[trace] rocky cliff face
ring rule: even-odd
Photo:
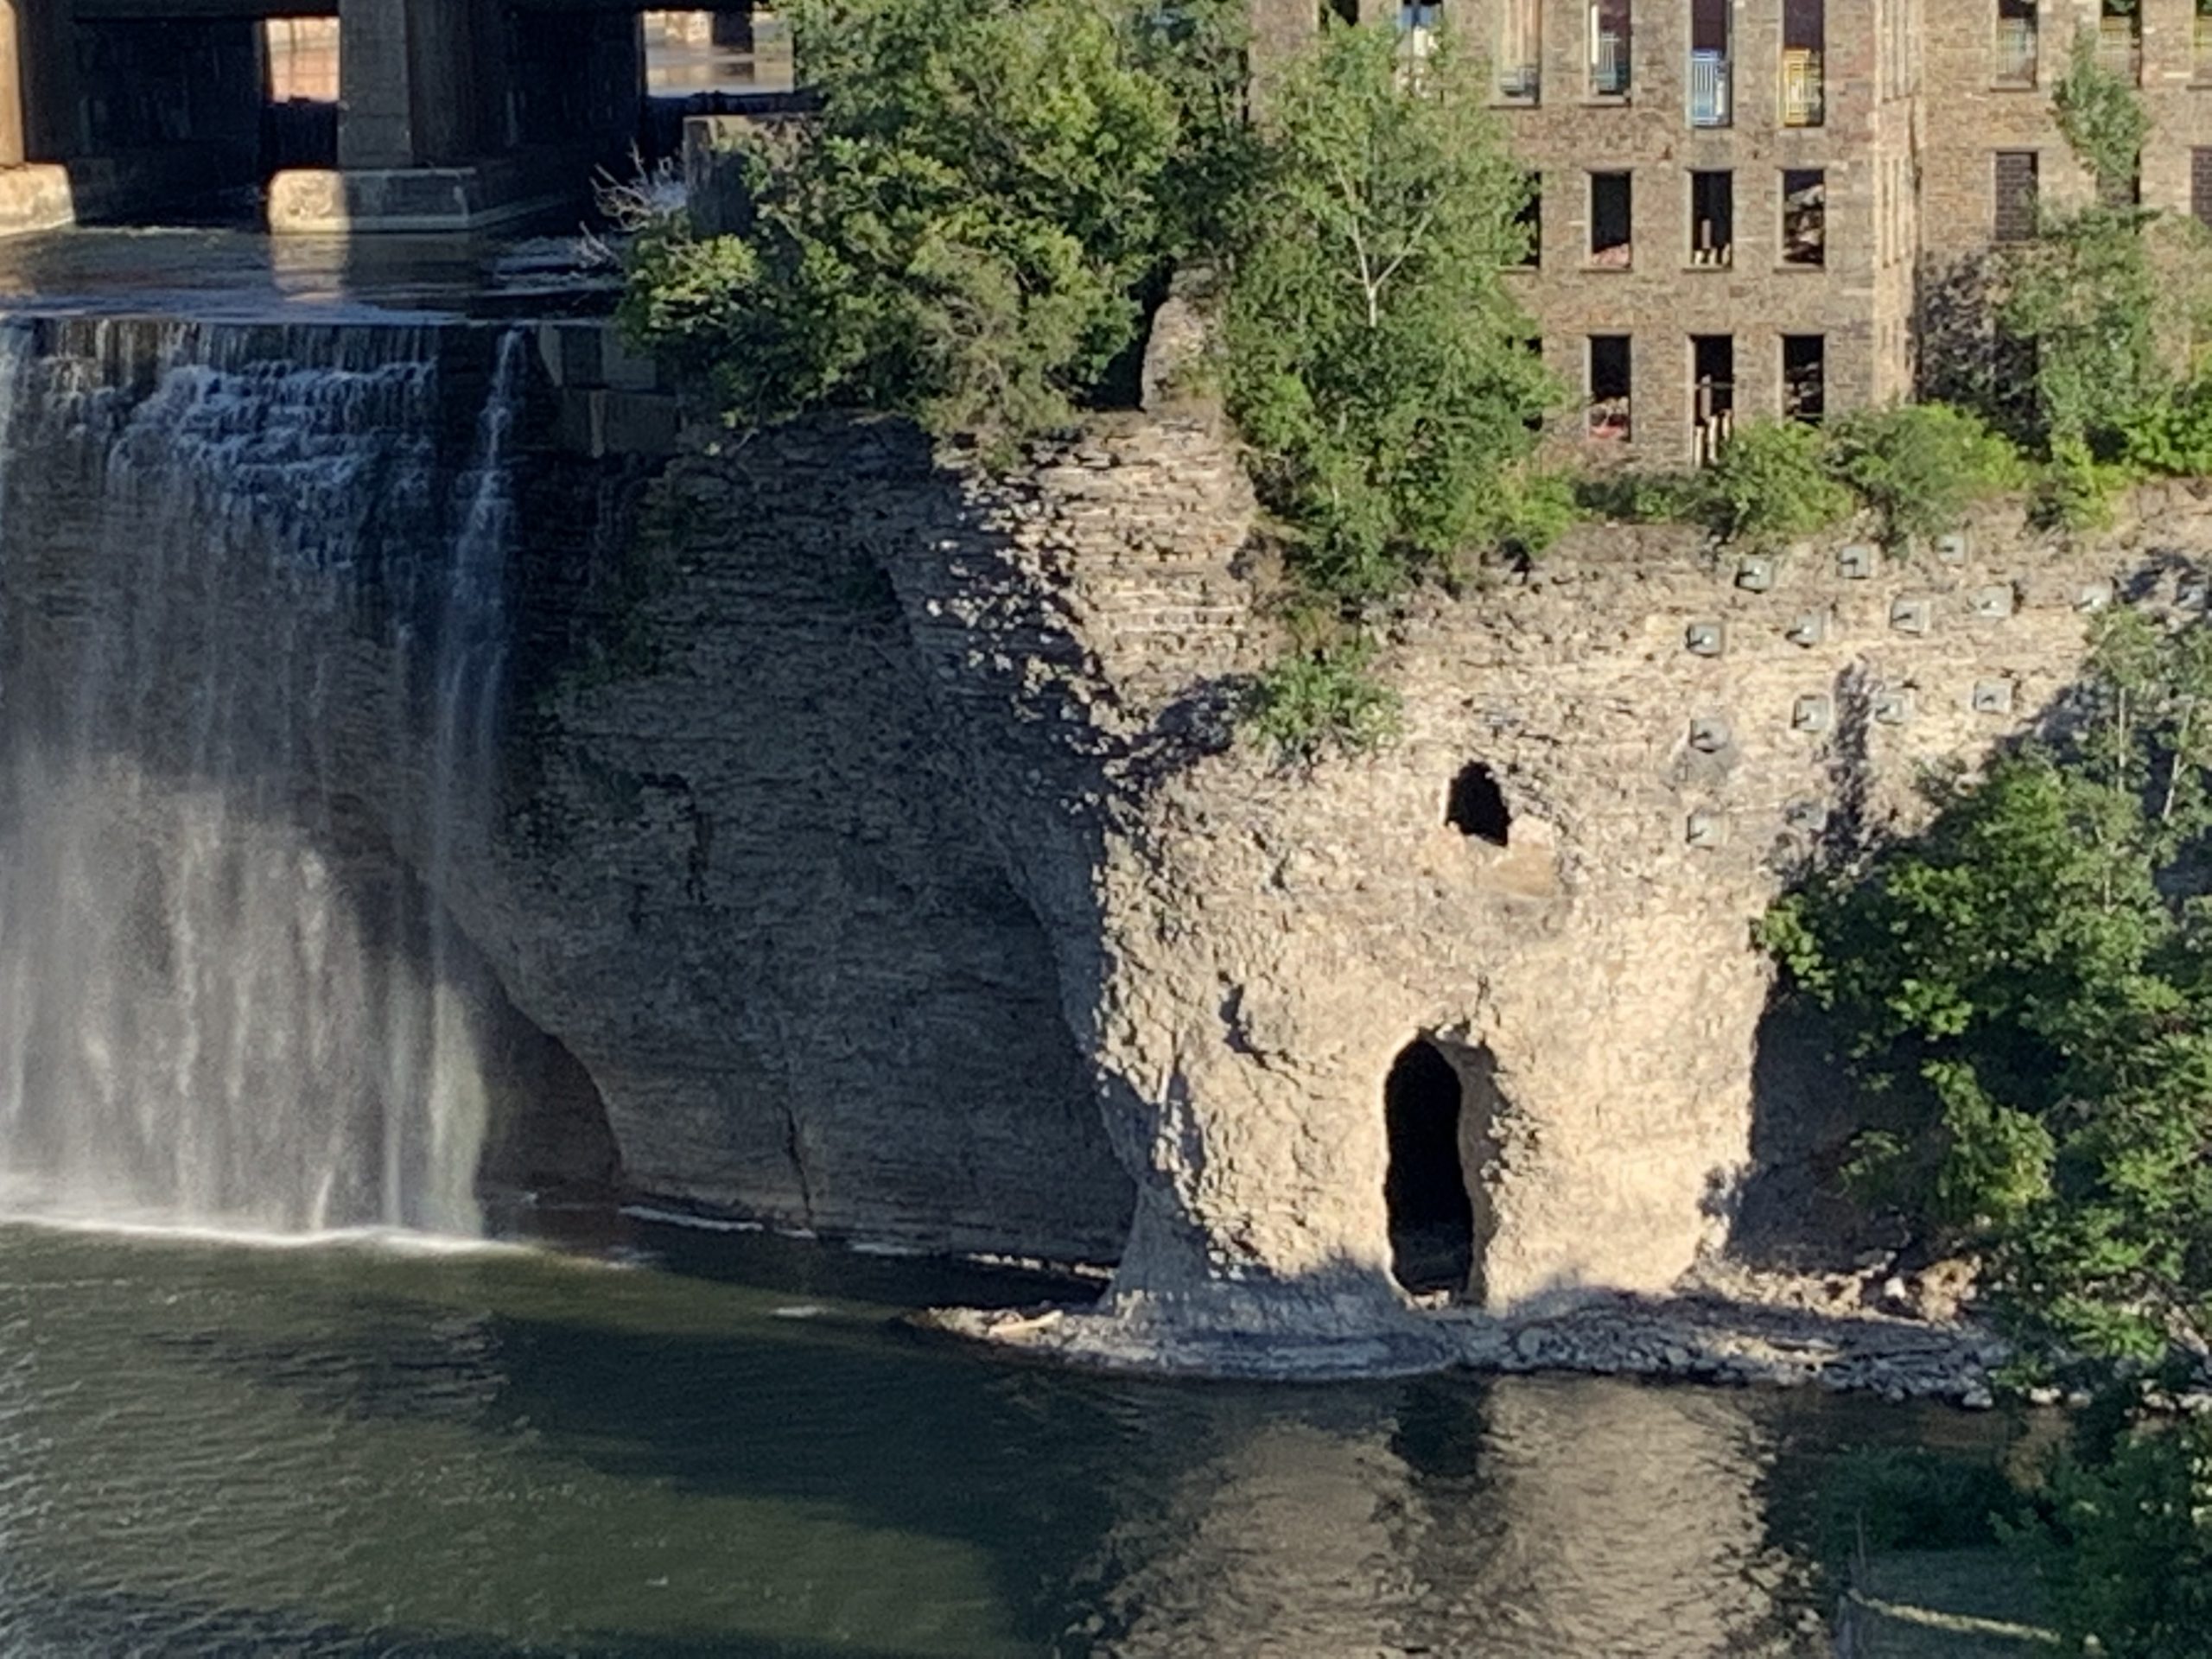
[[[1112,1296],[1060,1344],[1205,1357],[1212,1338],[1276,1335],[1314,1370],[1418,1364],[1436,1345],[1394,1279],[1392,1192],[1464,1191],[1455,1274],[1488,1306],[1526,1311],[1601,1288],[1662,1288],[1728,1238],[1762,1167],[1802,1150],[1834,1089],[1816,1051],[1776,1039],[1749,924],[1808,858],[1914,817],[1922,769],[1974,758],[2047,715],[2077,669],[2089,617],[2107,603],[2202,607],[2212,518],[2188,490],[2156,493],[2095,548],[2064,548],[2000,513],[1903,560],[1838,538],[1761,562],[1715,555],[1688,532],[1588,527],[1526,575],[1417,604],[1392,632],[1381,667],[1406,696],[1405,737],[1382,753],[1286,771],[1226,721],[1236,688],[1270,652],[1254,575],[1255,512],[1236,453],[1210,410],[1162,399],[993,478],[893,423],[803,425],[677,458],[655,480],[556,458],[537,416],[522,432],[512,679],[495,811],[428,855],[421,677],[403,592],[436,575],[347,572],[312,616],[251,501],[232,503],[208,652],[245,652],[287,605],[286,659],[310,676],[329,728],[309,760],[366,882],[429,881],[496,988],[512,1071],[556,1112],[493,1135],[497,1161],[518,1181],[618,1161],[626,1189],[773,1224],[924,1247],[1119,1260]],[[35,677],[150,575],[114,526],[97,544],[11,537],[10,671]],[[11,522],[66,524],[105,465],[80,432],[46,466],[15,468]],[[189,773],[188,736],[155,721],[137,763]]]
[[[1205,408],[1103,418],[1079,439],[995,480],[890,424],[800,427],[677,462],[662,486],[688,505],[675,565],[639,615],[664,654],[654,672],[567,697],[551,749],[561,817],[582,826],[601,896],[552,895],[526,982],[582,915],[619,912],[626,884],[650,894],[618,979],[688,971],[668,1029],[581,1042],[646,1184],[861,1230],[899,1223],[899,1170],[856,1155],[849,1137],[902,1088],[923,1096],[871,1023],[917,984],[915,963],[965,957],[933,1075],[986,1080],[962,1055],[1051,1054],[1053,1082],[988,1122],[1010,1186],[977,1194],[971,1237],[999,1230],[1047,1249],[1074,1241],[1028,1218],[1085,1204],[1097,1243],[1133,1181],[1135,1209],[1106,1313],[1064,1341],[1201,1352],[1212,1335],[1268,1333],[1308,1346],[1313,1365],[1414,1363],[1426,1348],[1392,1274],[1390,1077],[1414,1045],[1440,1057],[1474,1235],[1465,1288],[1495,1310],[1526,1310],[1604,1288],[1660,1289],[1727,1240],[1761,1163],[1802,1152],[1834,1088],[1817,1051],[1771,1035],[1769,970],[1748,930],[1783,882],[1818,854],[1914,818],[1924,767],[1973,760],[2047,715],[2076,671],[2091,615],[2107,604],[2199,605],[2212,521],[2188,491],[2145,497],[2131,524],[2093,549],[2066,548],[2000,513],[1903,559],[1840,537],[1764,561],[1716,555],[1688,531],[1589,527],[1524,575],[1418,605],[1395,632],[1382,666],[1406,696],[1407,734],[1384,753],[1289,770],[1229,728],[1230,701],[1269,648],[1249,570],[1256,514],[1232,447]],[[661,1059],[697,1032],[761,1026],[762,984],[728,966],[790,960],[799,937],[820,971],[775,998],[786,1070],[740,1094],[672,1102]],[[843,869],[882,845],[887,813],[937,878],[1001,893],[1008,925],[995,931],[889,904],[911,926],[839,957],[817,955],[886,897]],[[635,784],[619,836],[593,776],[695,778],[711,757],[713,836],[696,836],[682,789]],[[843,1147],[842,1208],[804,1209],[808,1137]],[[534,1003],[565,1039],[607,977],[570,959],[575,989]],[[1123,1175],[1076,1156],[1078,1067]],[[849,1053],[840,1097],[813,1110],[790,1077]],[[916,1103],[913,1169],[969,1128]],[[698,882],[722,897],[700,922],[680,920]],[[797,871],[816,887],[810,904],[783,897]]]
[[[1011,480],[931,468],[886,431],[846,434],[835,558],[864,555],[892,575],[910,648],[998,862],[1046,928],[1065,1011],[1137,1200],[1109,1313],[1185,1344],[1210,1332],[1271,1332],[1318,1341],[1355,1366],[1420,1347],[1394,1320],[1385,1091],[1408,1046],[1427,1042],[1458,1080],[1459,1146],[1476,1234],[1469,1289],[1494,1309],[1522,1310],[1604,1288],[1659,1289],[1726,1240],[1762,1153],[1786,1145],[1831,1085],[1815,1053],[1763,1041],[1770,977],[1748,930],[1783,882],[1817,854],[1915,817],[1925,767],[1974,760],[2049,714],[2078,668],[2090,616],[2113,602],[2198,607],[2212,527],[2189,491],[2145,497],[2136,519],[2093,549],[2066,548],[1999,513],[1905,559],[1840,539],[1763,561],[1715,556],[1688,532],[1589,529],[1529,574],[1459,600],[1426,600],[1396,632],[1383,667],[1407,696],[1408,735],[1386,753],[1286,772],[1222,725],[1226,691],[1257,659],[1252,591],[1239,571],[1254,517],[1231,452],[1201,411],[1107,423]],[[798,518],[828,433],[765,439],[722,467],[761,493],[763,524]]]

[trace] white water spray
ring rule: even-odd
[[[456,849],[482,824],[505,655],[512,514],[508,445],[522,391],[523,335],[503,340],[465,465],[440,464],[435,339],[407,328],[223,329],[118,321],[77,325],[59,350],[18,327],[0,334],[0,1207],[62,1216],[290,1232],[382,1225],[467,1234],[480,1226],[474,1183],[488,1112],[460,944],[432,893],[449,883]],[[381,719],[359,707],[378,679],[380,607],[396,612],[397,658],[426,657]],[[418,820],[400,829],[369,809],[367,772],[406,765],[411,790],[386,777],[378,799],[413,798]],[[419,881],[406,872],[394,840],[410,845]]]

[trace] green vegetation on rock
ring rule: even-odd
[[[1929,1248],[1980,1252],[1987,1303],[2018,1344],[2022,1372],[2088,1389],[2100,1400],[2012,1535],[2035,1562],[2062,1634],[2137,1659],[2205,1654],[2206,1566],[2212,1561],[2212,1436],[2204,1424],[2163,1421],[2158,1400],[2205,1382],[2212,1349],[2212,625],[2173,628],[2123,612],[2102,626],[2088,676],[2055,734],[1997,759],[1980,778],[1938,784],[1940,810],[1925,834],[1820,876],[1773,908],[1761,931],[1795,991],[1829,1011],[1850,1065],[1876,1104],[1848,1173],[1864,1198],[1897,1211]]]
[[[1421,574],[1448,573],[1462,554],[1505,541],[1541,543],[1564,520],[1564,493],[1535,482],[1530,467],[1540,417],[1560,394],[1527,343],[1535,330],[1507,292],[1502,274],[1525,250],[1528,181],[1490,107],[1483,67],[1447,31],[1413,75],[1389,29],[1332,25],[1270,90],[1257,132],[1258,168],[1233,252],[1225,326],[1230,410],[1255,451],[1255,479],[1292,537],[1290,568],[1306,587],[1355,607],[1393,597]]]
[[[1103,0],[805,0],[794,22],[810,83],[823,99],[820,117],[754,136],[744,147],[749,221],[740,233],[702,237],[683,211],[643,211],[632,222],[623,321],[634,334],[703,381],[733,423],[755,426],[823,407],[907,414],[938,435],[972,436],[991,448],[1066,424],[1139,334],[1144,288],[1204,232],[1235,179],[1241,60],[1227,6],[1165,6]]]

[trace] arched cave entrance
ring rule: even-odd
[[[1418,1037],[1396,1057],[1385,1081],[1384,1103],[1389,1154],[1385,1189],[1394,1276],[1407,1291],[1460,1290],[1468,1284],[1475,1254],[1475,1219],[1460,1149],[1463,1091],[1459,1072],[1433,1042]]]
[[[1510,817],[1502,788],[1488,766],[1473,762],[1463,769],[1453,780],[1446,804],[1446,823],[1463,835],[1503,849],[1509,842]]]

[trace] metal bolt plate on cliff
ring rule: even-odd
[[[1787,631],[1785,637],[1792,643],[1806,647],[1816,645],[1827,640],[1829,629],[1829,619],[1827,612],[1809,612],[1799,615]]]
[[[2009,619],[2014,613],[2017,601],[2015,591],[2010,584],[1994,584],[1976,589],[1972,595],[1971,605],[1975,617],[1988,620]]]
[[[1824,832],[1829,822],[1829,811],[1825,804],[1817,800],[1799,800],[1789,804],[1784,810],[1785,823],[1793,829],[1815,834]]]
[[[1772,558],[1764,556],[1746,556],[1739,562],[1735,580],[1737,588],[1749,592],[1764,593],[1771,589],[1776,581],[1776,563]]]
[[[1875,575],[1878,560],[1878,550],[1872,543],[1857,543],[1846,545],[1837,554],[1838,574],[1848,580],[1869,580]]]
[[[1972,692],[1971,705],[1974,711],[1979,714],[1999,715],[2009,715],[2014,707],[2015,690],[2012,681],[2005,680],[1984,680],[1975,683]]]
[[[1715,621],[1692,623],[1686,631],[1685,640],[1687,649],[1694,655],[1711,658],[1721,656],[1725,648],[1725,631],[1721,623]]]
[[[1834,723],[1834,704],[1829,696],[1815,694],[1799,696],[1793,704],[1791,723],[1793,730],[1820,734],[1830,731]]]
[[[1893,601],[1890,609],[1890,625],[1895,632],[1923,636],[1932,628],[1934,611],[1932,601],[1925,598],[1901,598]]]
[[[1933,547],[1937,557],[1945,563],[1956,565],[1966,562],[1969,550],[1969,541],[1967,532],[1961,531],[1940,534],[1934,539]]]
[[[1724,717],[1712,715],[1694,718],[1690,724],[1689,741],[1692,747],[1699,752],[1710,754],[1719,752],[1728,747],[1730,741],[1730,728]]]
[[[2097,582],[2082,584],[2075,592],[2073,607],[2079,612],[2090,613],[2101,612],[2111,605],[2113,596],[2113,584],[2108,582]]]
[[[1913,700],[1910,691],[1898,690],[1877,692],[1872,698],[1871,709],[1872,720],[1877,723],[1888,726],[1900,726],[1908,722],[1913,716]]]
[[[1687,821],[1685,838],[1688,845],[1700,849],[1711,849],[1719,847],[1726,839],[1726,823],[1719,813],[1704,810],[1691,812]]]

